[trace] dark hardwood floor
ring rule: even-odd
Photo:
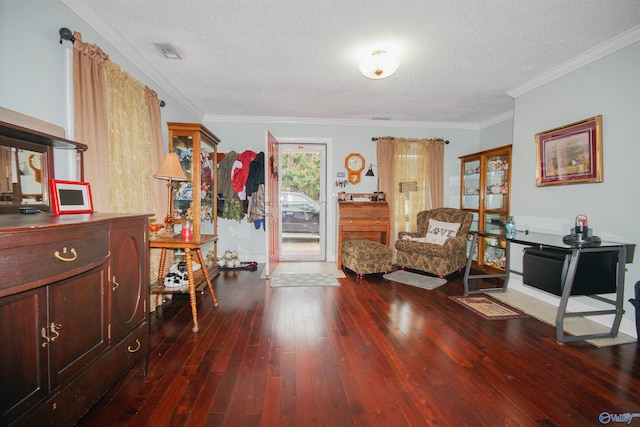
[[[137,366],[80,422],[80,426],[395,426],[460,425],[485,426],[598,426],[603,413],[617,415],[640,413],[640,357],[637,343],[601,348],[585,343],[557,344],[554,328],[534,319],[484,320],[447,297],[464,294],[460,276],[454,275],[445,286],[427,291],[387,281],[380,274],[359,279],[348,272],[340,287],[271,289],[258,271],[224,271],[214,285],[221,307],[214,309],[209,293],[197,296],[201,332],[191,333],[191,313],[187,296],[180,295],[152,315],[149,371],[143,379]],[[631,418],[631,425],[640,424],[640,418]]]

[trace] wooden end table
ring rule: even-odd
[[[218,307],[218,304],[209,273],[203,256],[200,249],[202,245],[215,241],[218,236],[210,235],[194,235],[192,239],[188,241],[183,240],[180,235],[164,235],[160,234],[149,238],[149,247],[162,249],[158,274],[158,282],[163,284],[165,263],[168,249],[182,249],[185,254],[186,271],[188,278],[188,284],[193,321],[194,325],[192,329],[193,332],[198,332],[199,328],[197,316],[196,297],[196,289],[193,270],[192,250],[196,255],[197,260],[200,264],[202,273],[212,296],[214,307]],[[153,290],[153,293],[177,293],[181,291],[168,290],[163,286],[158,290]]]

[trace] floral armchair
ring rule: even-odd
[[[396,265],[401,268],[408,268],[426,272],[442,277],[463,269],[466,265],[467,259],[467,235],[470,229],[474,214],[459,209],[451,208],[439,208],[426,211],[422,211],[417,214],[417,232],[400,232],[394,247],[397,249]],[[435,230],[429,231],[429,219],[452,225],[460,224],[458,231],[449,230],[450,237],[446,238],[443,244],[431,243],[428,234]]]

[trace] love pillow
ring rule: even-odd
[[[447,239],[451,237],[455,237],[460,227],[461,223],[451,223],[445,222],[429,219],[428,230],[425,240],[427,243],[431,243],[440,245],[444,245]]]

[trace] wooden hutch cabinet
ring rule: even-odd
[[[217,259],[217,157],[219,139],[203,125],[195,123],[181,123],[169,122],[168,126],[169,140],[169,151],[177,154],[187,181],[177,183],[177,190],[172,201],[173,216],[179,228],[182,219],[188,218],[192,220],[194,234],[204,234],[216,236],[214,240],[214,251]],[[179,232],[180,228],[175,231]]]
[[[512,146],[508,145],[459,157],[461,161],[461,181],[460,204],[461,208],[473,213],[474,217],[471,229],[504,234],[506,223],[509,217],[511,178],[511,160]],[[472,254],[476,266],[504,269],[506,240],[496,238],[485,238],[478,242],[477,251]]]

